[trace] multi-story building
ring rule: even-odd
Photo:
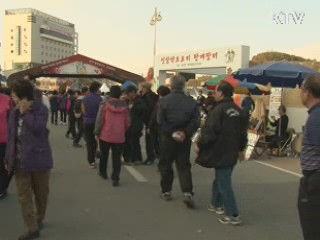
[[[28,8],[29,9],[23,9],[5,10],[5,17],[4,50],[4,71],[20,70],[44,64],[73,55],[77,53],[78,49],[78,36],[75,30],[75,25],[37,10]]]

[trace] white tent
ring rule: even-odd
[[[100,89],[101,92],[106,93],[110,91],[110,90],[106,84],[107,83],[103,83]]]

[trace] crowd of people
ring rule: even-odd
[[[74,147],[81,148],[80,140],[83,134],[86,146],[88,166],[92,169],[96,169],[96,158],[99,159],[98,175],[103,179],[108,179],[108,157],[111,149],[112,163],[112,172],[110,176],[114,187],[120,186],[121,165],[152,165],[159,158],[158,168],[160,175],[161,198],[169,202],[172,198],[172,186],[174,179],[173,163],[175,163],[184,202],[188,208],[195,208],[190,155],[193,136],[200,127],[201,113],[206,113],[207,117],[195,146],[197,156],[195,162],[201,166],[215,169],[215,178],[213,182],[211,198],[208,210],[220,215],[219,220],[222,224],[240,225],[242,221],[232,186],[232,173],[241,153],[247,145],[248,115],[255,107],[248,98],[241,108],[235,104],[232,98],[234,89],[229,83],[221,81],[214,92],[206,98],[200,94],[196,101],[184,92],[186,81],[183,76],[177,75],[172,77],[170,87],[160,86],[155,94],[152,90],[152,85],[148,83],[141,84],[141,91],[134,84],[123,89],[119,86],[112,86],[107,96],[101,96],[99,91],[101,84],[97,81],[79,91],[70,89],[64,94],[54,91],[48,99],[35,87],[34,80],[29,77],[13,82],[11,88],[11,98],[0,93],[0,199],[5,198],[11,178],[15,176],[16,188],[23,218],[27,230],[18,240],[25,240],[39,238],[46,212],[49,190],[50,172],[53,166],[52,150],[49,141],[48,119],[51,111],[51,125],[69,124],[64,137],[72,138]],[[299,200],[299,211],[305,239],[317,239],[312,237],[319,233],[316,222],[320,219],[313,211],[319,211],[319,172],[320,166],[319,141],[320,127],[317,121],[320,103],[320,79],[315,77],[306,79],[303,85],[301,97],[303,102],[309,109],[310,117],[306,126],[306,135],[301,159],[304,176],[301,182]],[[146,158],[143,159],[140,142],[143,135],[145,136]],[[285,117],[285,108],[281,107],[283,124],[287,124]],[[283,127],[276,123],[279,133]]]

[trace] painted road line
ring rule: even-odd
[[[133,167],[131,166],[124,166],[129,173],[139,182],[148,182],[146,178]]]
[[[298,177],[302,177],[302,175],[298,173],[284,169],[270,164],[263,162],[255,160],[253,160],[253,161],[262,165],[264,165],[280,171],[293,175]]]

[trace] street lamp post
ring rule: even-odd
[[[156,7],[155,10],[154,14],[151,19],[150,24],[152,26],[154,26],[154,43],[153,60],[153,72],[154,70],[155,71],[155,63],[156,51],[157,32],[157,22],[160,22],[162,19],[162,15],[161,17],[160,11],[159,13]],[[154,77],[155,85],[157,85],[157,81]],[[155,72],[153,73],[155,77]]]

